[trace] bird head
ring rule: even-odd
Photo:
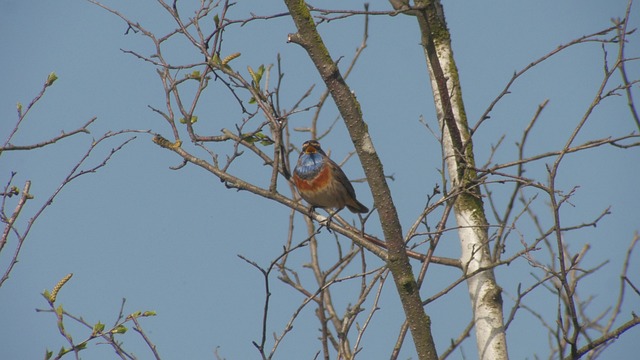
[[[311,140],[304,142],[302,146],[302,152],[308,154],[323,153],[323,152],[320,145],[318,141],[314,140]]]

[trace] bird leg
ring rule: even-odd
[[[321,225],[325,226],[330,233],[331,233],[331,231],[329,227],[332,221],[334,216],[338,214],[343,208],[340,208],[334,211],[327,209],[326,210],[329,215],[329,217],[325,220],[323,222],[324,224],[321,223]]]
[[[319,221],[319,225],[326,227],[329,232],[330,234],[331,232],[331,231],[329,227],[331,221],[331,217],[334,215],[329,211],[326,211],[329,213],[329,217]],[[310,219],[313,220],[312,216],[317,207],[312,205],[311,205],[308,210],[308,214],[307,214]]]
[[[311,219],[313,217],[311,216],[315,210],[316,208],[315,206],[311,205],[310,206],[308,210],[308,215]]]

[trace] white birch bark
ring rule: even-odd
[[[489,269],[478,273],[467,280],[468,288],[473,312],[479,359],[493,360],[498,359],[508,359],[501,295],[501,288],[497,285],[493,270]],[[482,268],[490,267],[492,263],[488,246],[488,230],[482,202],[468,200],[470,196],[478,196],[475,194],[464,194],[457,197],[454,209],[461,246],[461,262],[465,274],[471,274]],[[458,131],[464,144],[470,141],[467,122],[461,95],[459,80],[449,37],[434,38],[438,59],[447,82],[447,89],[451,97],[450,101]],[[444,109],[437,82],[428,54],[426,54],[433,95],[440,127],[443,131],[442,142],[451,187],[465,186],[466,176],[460,178],[460,166],[456,152],[449,129],[444,122]],[[472,146],[466,150],[466,164],[474,166]],[[440,1],[436,1],[436,8],[443,24],[445,23]]]

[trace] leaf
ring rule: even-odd
[[[58,356],[59,357],[60,357],[68,352],[68,351],[63,345],[59,351]]]
[[[265,68],[264,64],[261,64],[258,69],[258,76],[261,78],[263,76],[265,69]]]
[[[255,136],[251,135],[243,135],[241,139],[247,142],[252,144],[256,141]]]
[[[265,68],[263,64],[262,63],[259,67],[257,72],[252,69],[251,66],[248,66],[248,71],[252,78],[254,87],[259,87],[259,84],[264,73]]]
[[[55,72],[51,72],[48,77],[46,81],[45,86],[51,86],[58,78]]]
[[[45,289],[42,294],[43,297],[49,302],[51,302],[51,295],[49,291]]]
[[[111,333],[116,334],[123,334],[127,332],[127,327],[121,324],[111,330]]]
[[[105,324],[98,322],[93,326],[92,335],[93,336],[95,336],[103,332],[105,327]]]
[[[198,117],[194,115],[195,116],[191,116],[191,120],[190,121],[192,125],[198,121]],[[180,123],[185,124],[188,122],[183,118],[180,118],[179,121]]]
[[[157,315],[155,311],[147,311],[143,312],[142,316],[145,317],[151,316],[155,316]]]
[[[46,350],[45,355],[45,360],[49,360],[53,355],[53,352],[48,350]]]
[[[216,28],[218,28],[220,23],[220,19],[218,14],[215,14],[213,19],[214,21],[214,25],[215,23]]]
[[[256,142],[260,142],[261,145],[266,146],[270,145],[274,143],[274,141],[267,136],[260,132],[255,133],[247,135],[242,135],[242,140],[252,144]]]
[[[218,54],[214,54],[214,55],[210,60],[210,64],[213,66],[219,66],[221,62],[221,61]]]

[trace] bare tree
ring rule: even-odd
[[[18,173],[14,171],[2,174],[6,181],[1,194],[0,217],[4,227],[0,241],[0,259],[7,264],[0,279],[0,287],[8,280],[19,260],[21,251],[33,227],[62,191],[78,178],[98,171],[109,163],[115,155],[136,138],[133,134],[144,132],[136,130],[121,130],[102,134],[100,137],[90,139],[84,152],[80,152],[78,159],[70,164],[70,170],[52,194],[41,196],[31,191],[32,182],[41,179],[31,179],[32,174],[26,174],[27,179],[21,188],[14,184]],[[153,316],[153,312],[138,312],[125,316],[123,312],[125,302],[122,303],[121,310],[114,325],[107,329],[103,323],[89,324],[83,319],[69,313],[60,305],[56,307],[55,304],[58,293],[64,285],[73,275],[69,274],[49,291],[45,291],[43,295],[49,305],[49,309],[39,311],[55,313],[60,334],[68,341],[70,347],[64,347],[54,356],[53,352],[47,351],[45,358],[61,358],[68,354],[74,354],[79,359],[79,351],[84,349],[91,340],[99,338],[110,344],[123,359],[130,359],[134,358],[120,347],[114,336],[126,332],[125,323],[134,323],[133,328],[145,337],[138,320],[142,317]],[[33,132],[34,126],[28,123],[30,113],[38,104],[58,78],[52,71],[48,76],[39,92],[25,107],[20,101],[17,105],[17,119],[0,147],[0,156],[9,157],[15,152],[33,152],[63,142],[68,138],[90,133],[90,126],[97,120],[95,116],[76,129],[51,136],[36,143],[24,144],[13,144],[14,139],[19,132]],[[75,341],[64,325],[67,318],[79,323],[91,330],[91,335],[81,341]],[[95,155],[96,151],[113,142],[117,144],[105,155]],[[120,140],[125,135],[131,135],[125,140]],[[26,217],[30,218],[26,221],[19,221]]]
[[[632,4],[612,26],[563,44],[516,72],[475,124],[468,121],[442,4],[438,1],[394,1],[388,11],[319,9],[302,1],[284,0],[289,12],[234,19],[232,1],[201,1],[194,12],[184,15],[177,2],[157,1],[174,22],[175,29],[158,35],[136,20],[98,2],[88,0],[125,21],[127,31],[144,37],[154,46],[151,55],[135,50],[123,50],[156,68],[164,91],[164,108],[150,108],[164,123],[165,129],[151,131],[155,144],[176,154],[181,162],[172,168],[178,170],[192,163],[217,177],[227,188],[247,191],[290,208],[289,235],[281,255],[265,266],[245,257],[241,257],[263,275],[265,290],[261,338],[253,342],[262,359],[272,359],[303,309],[314,305],[320,326],[320,349],[316,357],[354,359],[365,345],[362,339],[378,309],[381,292],[390,274],[406,317],[390,355],[393,360],[399,357],[408,330],[419,359],[447,358],[474,330],[479,359],[508,359],[506,333],[522,309],[537,317],[550,339],[552,358],[595,358],[622,333],[640,322],[638,316],[622,314],[621,305],[630,290],[640,295],[628,271],[639,236],[633,236],[622,265],[618,299],[611,309],[595,316],[586,310],[591,298],[578,292],[578,282],[601,268],[582,264],[589,247],[573,253],[564,239],[569,232],[594,226],[610,212],[604,208],[598,217],[579,225],[564,225],[562,213],[575,191],[561,188],[556,180],[566,158],[607,145],[629,150],[639,146],[637,131],[623,136],[606,134],[598,138],[579,141],[579,136],[596,108],[613,96],[625,96],[630,119],[640,128],[633,92],[640,78],[626,69],[640,59],[624,55],[634,29],[627,29]],[[368,18],[372,16],[412,16],[418,23],[436,110],[437,128],[426,123],[441,144],[443,177],[408,230],[403,231],[388,185],[389,180],[371,138],[358,101],[348,85],[348,77],[368,42]],[[583,44],[602,46],[604,72],[600,86],[561,148],[527,156],[525,147],[548,102],[541,103],[522,132],[517,147],[517,157],[505,162],[493,162],[493,154],[500,152],[501,138],[486,163],[478,166],[474,150],[474,134],[488,122],[495,106],[503,101],[520,77],[568,48]],[[304,131],[316,140],[327,136],[317,124],[329,95],[337,107],[349,133],[374,200],[375,210],[351,224],[338,214],[329,219],[320,212],[309,210],[301,201],[290,179],[292,158],[299,152],[291,133]],[[245,71],[234,68],[238,47],[228,52],[225,40],[226,31],[256,21],[266,21],[289,16],[297,27],[287,40],[302,47],[323,81],[325,90],[311,106],[303,106],[312,96],[311,88],[293,100],[283,97],[283,69],[278,58],[273,66],[263,64]],[[473,316],[447,349],[438,356],[433,338],[431,321],[424,308],[463,283],[467,284]],[[345,67],[329,51],[316,27],[352,17],[364,19],[363,42]],[[235,127],[214,134],[200,127],[198,105],[212,88],[228,91],[239,107]],[[305,297],[283,329],[277,330],[274,339],[268,339],[272,273]],[[520,284],[498,284],[493,270],[519,260],[526,261],[537,278],[535,283],[523,289]],[[449,266],[460,270],[459,277],[429,298],[422,298],[420,290],[434,266]],[[177,39],[188,42],[201,61],[180,64],[169,60],[167,45]],[[558,303],[553,318],[527,303],[527,295],[544,288]],[[267,170],[262,173],[269,181],[254,181],[234,174],[248,157],[261,161]],[[441,237],[455,230],[460,244],[460,257],[455,259],[436,256]],[[336,259],[321,258],[317,236],[323,228],[335,237]],[[337,307],[335,287],[344,282],[357,285],[349,306]],[[314,282],[304,281],[291,257],[305,255]],[[301,113],[312,114],[308,127],[293,127],[290,120]],[[510,309],[503,309],[504,288],[517,289],[516,294],[508,294],[516,305]],[[535,224],[538,234],[522,234],[518,231],[525,220]],[[304,239],[297,238],[292,229],[303,220],[308,234]],[[541,178],[526,170],[543,163],[547,171]],[[382,240],[368,230],[374,223],[382,228]],[[540,218],[544,205],[552,215],[550,221]],[[507,202],[500,206],[496,193],[506,194]],[[69,341],[77,357],[79,343]],[[103,336],[102,329],[88,340]]]
[[[32,212],[31,218],[27,221],[24,228],[20,228],[17,224],[19,218],[24,218],[27,204],[33,200],[35,195],[31,193],[32,179],[26,180],[22,188],[14,184],[15,172],[6,173],[6,183],[2,191],[2,202],[0,206],[0,216],[4,225],[2,236],[0,240],[0,254],[8,260],[8,264],[0,280],[0,287],[9,277],[18,260],[21,249],[33,225],[46,209],[50,206],[61,191],[75,179],[81,176],[96,172],[110,161],[113,155],[134,139],[135,135],[120,143],[111,150],[109,154],[96,164],[87,166],[87,161],[95,149],[112,139],[116,139],[124,134],[138,132],[131,130],[123,130],[115,132],[109,132],[96,139],[92,139],[86,151],[72,167],[68,174],[56,190]],[[17,105],[17,120],[0,147],[0,156],[11,156],[11,152],[20,151],[34,151],[61,142],[70,137],[77,136],[82,133],[89,134],[89,127],[96,121],[95,117],[91,119],[76,129],[69,131],[63,131],[58,135],[52,136],[39,142],[31,144],[13,144],[12,140],[19,131],[23,131],[30,112],[58,78],[55,73],[50,73],[38,94],[24,107],[19,101]],[[7,250],[6,245],[14,247],[12,254]],[[9,210],[13,204],[13,211]]]

